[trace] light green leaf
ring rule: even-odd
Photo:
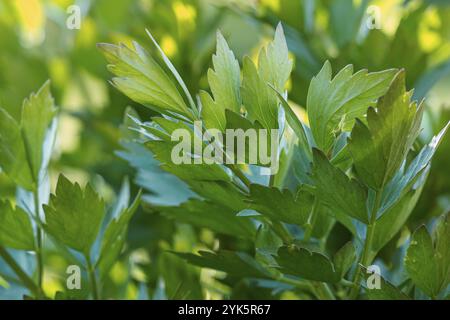
[[[279,92],[275,91],[282,106],[285,112],[286,118],[289,125],[293,130],[299,140],[299,145],[303,146],[303,150],[307,150],[310,157],[311,155],[311,147],[308,141],[304,125],[297,116],[292,109],[289,104]],[[272,87],[274,90],[276,88]]]
[[[27,160],[25,145],[24,143],[19,125],[6,111],[0,108],[0,167],[16,184],[28,190],[33,190],[35,185],[32,173]]]
[[[168,57],[167,57],[162,49],[152,35],[148,29],[146,29],[146,33],[150,38],[152,42],[160,54],[166,66],[171,72],[177,81],[179,85],[182,89],[185,95],[189,102],[190,107],[196,112],[197,112],[197,108],[187,87],[180,75]],[[142,49],[139,45],[138,48],[141,52],[141,56],[143,54]]]
[[[226,124],[225,110],[216,102],[212,98],[208,93],[204,91],[200,91],[199,95],[202,105],[201,113],[204,124],[206,128],[213,129],[217,129],[221,131],[221,132],[225,132]]]
[[[50,83],[48,80],[39,90],[36,94],[31,94],[29,98],[24,101],[22,109],[21,127],[31,169],[35,181],[38,181],[39,177],[39,172],[41,168],[43,159],[43,149],[44,141],[50,125],[55,115],[57,110],[50,92]]]
[[[289,77],[292,69],[292,62],[288,56],[288,49],[281,24],[279,24],[276,30],[274,40],[266,48],[262,48],[259,54],[258,63],[258,69],[249,57],[244,57],[243,62],[243,81],[241,90],[243,103],[248,113],[248,116],[251,121],[258,121],[265,129],[274,129],[278,128],[278,101],[276,93],[268,85],[273,86],[278,92],[282,92]]]
[[[136,42],[134,51],[122,44],[118,46],[109,44],[98,44],[98,47],[104,54],[109,63],[108,68],[116,77],[112,79],[112,82],[117,88],[131,99],[158,112],[169,114],[176,113],[192,119],[192,114],[178,91],[176,86],[170,78],[153,58],[149,55]]]
[[[66,178],[62,175],[59,176],[55,194],[52,194],[48,205],[44,205],[44,210],[46,219],[45,230],[59,241],[75,250],[82,252],[85,255],[89,255],[91,247],[97,237],[105,211],[105,205],[103,201],[92,188],[88,183],[84,191],[77,183],[73,184]]]
[[[289,77],[292,70],[293,63],[288,54],[288,48],[281,23],[279,23],[276,29],[273,42],[269,43],[266,49],[262,49],[259,54],[258,63],[258,71],[263,81],[273,86],[278,92],[282,92]],[[270,94],[272,97],[273,93]]]
[[[334,139],[341,130],[347,131],[351,126],[355,118],[363,116],[366,112],[368,107],[386,92],[394,75],[397,70],[388,70],[380,72],[368,73],[366,69],[353,74],[353,67],[349,65],[343,69],[332,79],[332,73],[331,64],[327,61],[319,73],[311,81],[307,98],[307,110],[311,129],[316,143],[319,148],[327,153],[332,146]]]
[[[208,80],[214,99],[205,92],[200,93],[202,104],[202,118],[205,122],[205,127],[219,129],[224,131],[225,127],[225,109],[229,109],[239,114],[241,108],[240,85],[240,70],[238,62],[221,33],[217,31],[217,45],[216,54],[212,57],[214,70],[209,68],[208,73]]]
[[[326,157],[320,150],[313,148],[313,156],[314,162],[312,179],[316,187],[316,194],[323,203],[327,205],[330,209],[339,211],[341,213],[346,214],[367,224],[369,220],[366,206],[367,190],[355,180],[350,178],[342,171],[332,165]]]
[[[13,208],[9,202],[0,200],[0,246],[21,250],[35,250],[33,229],[29,218],[26,212],[19,207]]]
[[[243,80],[241,92],[242,94],[243,103],[248,113],[248,116],[251,121],[258,121],[266,129],[274,129],[278,128],[278,102],[275,93],[267,91],[269,88],[265,81],[260,76],[256,67],[250,58],[246,56],[243,61]]]

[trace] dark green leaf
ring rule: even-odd
[[[314,165],[312,178],[317,188],[316,194],[322,202],[332,209],[348,215],[365,223],[368,223],[368,216],[366,206],[367,190],[355,180],[349,179],[343,171],[333,166],[322,152],[314,148],[313,153]]]
[[[91,247],[97,237],[101,223],[105,213],[105,204],[99,197],[89,184],[82,190],[78,183],[73,184],[66,178],[62,175],[59,176],[55,194],[52,194],[48,205],[44,205],[46,221],[45,228],[48,233],[64,244],[89,256]]]
[[[9,202],[0,200],[0,246],[21,250],[35,250],[33,229],[29,218],[26,212],[19,207],[13,208]]]

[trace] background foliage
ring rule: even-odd
[[[4,229],[2,242],[8,253],[33,280],[39,269],[32,249],[36,244],[31,229],[43,223],[26,217],[35,213],[32,194],[42,193],[41,201],[47,204],[40,214],[46,221],[43,249],[43,293],[32,291],[0,258],[0,298],[19,299],[26,295],[44,295],[50,298],[92,298],[88,274],[96,272],[102,298],[139,299],[271,298],[275,299],[330,298],[324,286],[311,289],[310,283],[296,282],[296,277],[310,279],[314,286],[324,279],[314,279],[314,274],[296,274],[310,250],[318,250],[333,258],[325,260],[313,254],[337,298],[348,298],[348,283],[339,281],[349,267],[342,257],[353,256],[346,243],[353,238],[343,221],[336,223],[322,214],[308,236],[312,241],[307,245],[279,248],[285,239],[267,223],[258,228],[249,220],[234,214],[248,206],[229,181],[214,183],[161,170],[149,149],[136,141],[142,137],[128,127],[140,125],[126,114],[146,122],[158,113],[136,103],[107,82],[111,77],[97,43],[123,43],[131,48],[133,39],[155,56],[159,55],[144,29],[149,29],[193,95],[204,89],[217,99],[208,76],[208,68],[217,69],[210,58],[216,50],[216,30],[220,30],[245,73],[245,55],[256,61],[260,48],[272,41],[277,24],[282,23],[294,70],[277,91],[287,89],[290,107],[302,121],[313,126],[314,120],[306,109],[311,79],[321,71],[325,61],[329,61],[334,75],[350,63],[355,71],[367,69],[371,72],[404,67],[406,88],[414,89],[414,99],[426,98],[422,131],[414,146],[417,151],[429,142],[449,121],[450,43],[450,7],[443,1],[263,0],[259,1],[141,0],[94,1],[86,0],[74,1],[83,9],[81,30],[69,30],[66,26],[68,0],[0,0],[0,29],[2,49],[0,56],[0,106],[9,114],[0,131],[14,119],[18,127],[31,128],[33,116],[27,118],[23,100],[51,80],[40,92],[50,89],[55,103],[44,102],[50,112],[46,121],[38,122],[36,131],[57,130],[51,156],[34,151],[35,163],[49,156],[45,187],[54,193],[50,199],[26,177],[12,178],[0,161],[0,203],[2,222],[14,215],[27,237],[11,240]],[[438,279],[425,279],[416,271],[426,267],[411,263],[426,250],[426,262],[436,258],[441,250],[448,251],[448,223],[441,218],[450,210],[449,138],[442,140],[414,210],[400,230],[391,235],[388,242],[378,238],[380,250],[376,258],[386,280],[403,289],[385,293],[381,297],[444,298],[448,293]],[[289,194],[254,186],[249,190],[250,198],[266,199],[265,203],[253,204],[250,208],[268,216],[289,212]],[[60,225],[88,212],[89,230],[83,244],[76,238],[80,231],[73,228],[60,235]],[[84,266],[82,291],[66,289],[66,266],[76,263]],[[365,11],[371,4],[381,8],[381,29],[367,30]],[[273,185],[295,189],[302,173],[289,171]],[[305,230],[291,226],[303,222],[286,217],[281,223],[288,223],[288,232],[301,239]],[[278,251],[277,262],[288,277],[281,278],[260,265],[274,265],[273,256]],[[30,164],[30,177],[40,177],[39,168]],[[412,234],[422,223],[435,230],[432,239],[424,226]],[[294,167],[302,165],[301,155],[293,154]],[[47,136],[32,136],[42,144],[51,139]],[[427,249],[410,247],[409,243],[423,244]],[[273,203],[286,203],[287,208],[273,207]],[[251,181],[266,183],[250,173]],[[446,271],[445,271],[427,270],[430,275]],[[428,267],[440,268],[440,261]],[[69,200],[64,197],[64,192],[72,194]],[[80,206],[72,209],[72,200]],[[73,233],[73,242],[66,235]]]

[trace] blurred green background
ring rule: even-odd
[[[221,29],[238,59],[245,54],[254,57],[260,47],[272,37],[274,27],[280,20],[283,24],[295,67],[289,83],[289,96],[301,116],[310,79],[319,71],[325,60],[331,60],[334,71],[353,63],[356,71],[363,68],[375,71],[393,67],[406,69],[408,89],[416,88],[415,96],[418,100],[427,97],[427,112],[424,123],[423,137],[426,142],[450,117],[450,10],[449,1],[359,0],[251,0],[247,1],[191,0],[0,0],[0,105],[18,119],[23,99],[42,85],[47,79],[51,79],[52,92],[61,111],[56,149],[51,166],[53,185],[60,172],[83,185],[90,180],[106,200],[113,201],[126,175],[134,182],[135,171],[115,153],[120,149],[121,125],[126,107],[132,105],[143,119],[148,119],[151,112],[129,100],[110,85],[104,59],[95,44],[101,42],[130,44],[133,40],[150,49],[150,41],[144,29],[150,30],[182,76],[191,92],[195,94],[201,89],[207,89],[206,71],[211,65],[210,57],[215,48],[216,29]],[[208,230],[198,230],[158,215],[150,215],[140,210],[130,228],[127,255],[132,257],[132,266],[127,265],[126,258],[115,265],[106,286],[111,297],[132,298],[161,297],[161,279],[165,280],[165,296],[176,286],[177,278],[190,278],[192,271],[180,260],[162,253],[163,249],[191,250],[197,246],[214,247],[217,237]],[[450,144],[447,138],[437,156],[424,192],[410,223],[413,228],[428,217],[438,215],[450,208]],[[62,257],[49,251],[45,288],[50,296],[62,288],[66,263]],[[216,282],[210,286],[192,285],[191,298],[234,296]],[[74,4],[81,8],[81,29],[69,30],[65,24],[70,15],[67,9]],[[0,192],[2,198],[15,197],[14,185],[0,172]],[[206,272],[201,274],[202,283],[213,282],[213,275]],[[246,291],[241,288],[239,297],[248,297]],[[158,189],[158,181],[149,181],[153,188]],[[135,191],[139,188],[132,183],[131,188]],[[229,246],[247,246],[234,243]]]

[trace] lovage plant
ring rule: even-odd
[[[139,170],[136,182],[151,192],[144,197],[148,211],[157,212],[170,218],[252,244],[244,249],[221,242],[211,251],[173,253],[197,266],[225,272],[225,278],[219,273],[220,281],[230,289],[223,294],[229,297],[246,279],[249,286],[266,290],[272,298],[291,292],[300,298],[336,299],[376,298],[393,299],[426,298],[444,298],[447,293],[450,268],[448,216],[443,216],[412,233],[406,227],[407,220],[421,192],[429,170],[431,160],[449,125],[420,150],[416,142],[421,126],[423,103],[412,99],[412,92],[405,88],[405,70],[393,69],[370,73],[365,70],[354,72],[350,64],[333,77],[331,65],[328,61],[310,83],[306,103],[307,119],[301,120],[290,106],[285,88],[293,66],[280,24],[273,41],[260,51],[257,62],[244,56],[242,69],[221,33],[217,34],[217,50],[207,77],[211,92],[201,91],[195,100],[178,73],[149,33],[159,57],[150,55],[136,42],[133,49],[123,45],[99,44],[109,63],[108,68],[115,76],[111,83],[133,100],[161,114],[146,121],[140,120],[136,112],[130,109],[126,115],[123,148],[119,154]],[[266,176],[256,169],[260,164],[214,162],[210,164],[194,162],[200,155],[194,150],[184,150],[183,156],[192,158],[192,162],[175,164],[171,156],[178,139],[173,134],[178,128],[190,132],[189,139],[216,149],[223,145],[213,138],[207,139],[194,131],[194,121],[201,121],[204,129],[214,129],[224,134],[227,129],[241,129],[243,133],[253,129],[278,129],[276,155],[280,170]],[[387,244],[401,234],[395,248],[397,260],[387,261],[382,257]],[[247,136],[247,143],[256,143]]]

